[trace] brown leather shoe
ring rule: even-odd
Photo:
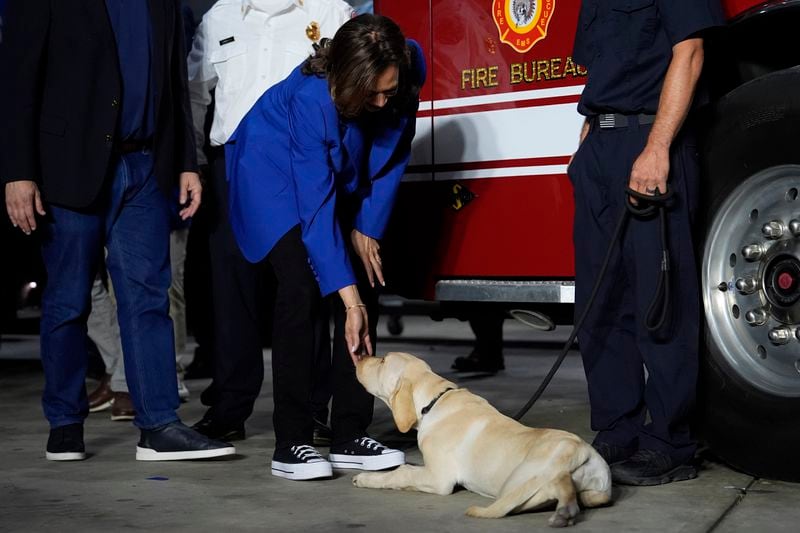
[[[99,412],[108,409],[112,404],[114,394],[110,387],[111,375],[105,374],[97,386],[88,396],[89,412]]]
[[[131,400],[129,393],[125,392],[113,392],[114,397],[111,412],[111,421],[122,421],[133,420],[136,414],[136,412]]]

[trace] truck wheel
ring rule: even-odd
[[[800,69],[794,68],[766,75],[735,89],[714,106],[703,144],[702,158],[706,231],[702,249],[701,279],[705,317],[705,356],[702,361],[698,405],[698,429],[716,455],[733,466],[756,476],[800,482],[800,373],[800,187]]]

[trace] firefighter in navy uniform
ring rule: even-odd
[[[695,398],[698,365],[700,306],[692,227],[698,194],[697,148],[686,115],[703,97],[697,89],[703,62],[703,38],[706,31],[724,22],[719,0],[582,0],[573,58],[588,69],[588,79],[577,110],[586,117],[580,144],[568,170],[575,194],[576,317],[581,315],[597,277],[617,221],[629,198],[626,187],[647,195],[672,191],[673,197],[666,203],[672,304],[663,327],[650,332],[644,321],[654,295],[662,259],[658,218],[630,217],[625,227],[596,300],[578,337],[588,383],[592,429],[598,432],[593,444],[610,465],[615,483],[653,485],[697,477],[693,461],[697,443],[690,436],[689,421]]]

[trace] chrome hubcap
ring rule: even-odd
[[[800,398],[800,237],[800,165],[788,165],[767,169],[749,178],[732,192],[716,215],[705,246],[702,271],[703,297],[709,332],[722,355],[741,378],[761,390],[774,395]]]

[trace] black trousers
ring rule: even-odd
[[[468,320],[475,337],[474,351],[478,359],[487,362],[503,363],[503,325],[505,317],[504,313],[488,311],[480,315],[476,315]]]
[[[672,285],[672,310],[667,325],[660,331],[652,334],[645,326],[646,311],[654,295],[662,258],[658,218],[630,218],[612,258],[603,285],[578,337],[589,389],[592,429],[598,431],[596,441],[617,445],[660,450],[682,463],[692,457],[697,447],[689,432],[690,415],[694,404],[698,367],[700,309],[699,291],[692,235],[692,224],[698,193],[697,146],[685,131],[673,144],[670,160],[669,186],[675,195],[670,202],[667,217]],[[633,124],[628,128],[604,130],[594,126],[580,147],[569,169],[575,195],[576,317],[581,314],[594,285],[618,218],[625,207],[624,190],[628,183],[633,163],[645,146],[650,127]]]
[[[321,297],[318,284],[309,265],[306,249],[302,241],[300,227],[296,226],[284,235],[267,256],[268,262],[272,265],[277,281],[272,353],[274,408],[273,420],[276,437],[276,449],[298,444],[311,444],[313,437],[313,389],[315,381],[315,362],[319,357],[315,350],[329,338],[329,305],[334,319],[331,383],[332,391],[331,425],[333,432],[333,444],[344,442],[366,434],[366,430],[372,420],[373,398],[356,379],[354,366],[350,357],[344,337],[345,312],[339,296],[334,293],[328,302]],[[377,318],[377,294],[360,278],[357,289],[367,307],[374,347],[375,325]]]
[[[244,258],[236,242],[230,225],[224,151],[218,147],[212,151],[213,175],[204,196],[210,204],[209,216],[210,220],[209,249],[211,268],[211,286],[213,302],[213,327],[214,333],[213,380],[202,396],[203,403],[210,407],[205,416],[225,424],[236,425],[243,423],[252,413],[264,379],[263,340],[273,305],[274,277],[267,260],[255,265]],[[314,348],[315,355],[313,397],[313,413],[321,422],[327,422],[330,394],[330,375],[331,363],[329,341],[321,336]]]

